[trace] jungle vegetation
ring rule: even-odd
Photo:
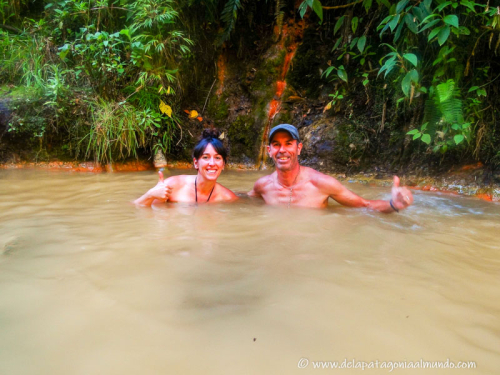
[[[162,151],[175,153],[182,145],[182,132],[186,118],[182,111],[193,99],[202,104],[210,93],[218,56],[225,50],[233,50],[244,60],[243,50],[249,54],[256,37],[273,40],[273,28],[282,29],[285,21],[304,19],[309,39],[322,51],[311,64],[304,62],[301,74],[308,79],[294,78],[294,85],[322,85],[328,92],[324,105],[324,116],[334,116],[364,93],[368,101],[376,95],[381,102],[377,134],[395,117],[402,118],[390,131],[400,133],[414,154],[433,155],[436,159],[477,160],[494,167],[500,166],[500,127],[498,123],[500,99],[500,0],[473,1],[469,0],[302,0],[0,0],[0,94],[15,90],[30,103],[29,109],[15,111],[8,125],[9,137],[28,139],[42,150],[52,143],[58,143],[72,157],[93,159],[103,162]],[[200,72],[200,63],[213,67],[213,74],[208,77]],[[193,94],[193,88],[201,88],[202,95]],[[310,96],[322,96],[311,88]]]

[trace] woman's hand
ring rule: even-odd
[[[148,195],[152,198],[167,201],[171,193],[172,189],[164,180],[164,177],[162,171],[158,171],[159,176],[159,180],[156,186],[152,188],[148,191]]]
[[[405,187],[399,187],[400,181],[399,177],[394,176],[393,181],[393,185],[391,193],[392,195],[392,203],[395,209],[400,210],[406,208],[413,203],[413,196],[409,189]]]

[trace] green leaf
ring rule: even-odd
[[[455,15],[448,15],[443,19],[446,24],[453,26],[456,28],[459,28],[459,20],[457,16]]]
[[[340,37],[336,42],[332,50],[332,52],[337,49],[340,44],[342,40],[342,37]]]
[[[419,132],[419,130],[417,129],[413,129],[409,131],[405,134],[409,135],[413,135]]]
[[[337,73],[339,77],[340,78],[347,83],[348,81],[348,77],[346,72],[342,67],[337,70]]]
[[[325,76],[326,79],[335,68],[334,66],[329,66],[323,73],[321,76],[321,77]]]
[[[350,44],[350,49],[352,50],[358,41],[359,38],[357,37],[353,39]]]
[[[419,33],[424,31],[429,28],[434,26],[435,25],[442,20],[438,19],[436,19],[430,22],[421,29],[420,29]]]
[[[460,26],[459,29],[459,33],[463,35],[470,35],[471,33],[471,32],[468,28],[464,26]]]
[[[59,57],[60,55],[61,60],[64,60],[66,56],[67,56],[70,51],[69,49],[64,49],[59,52]]]
[[[412,10],[412,12],[416,17],[419,22],[422,22],[425,17],[425,16],[422,10],[418,7],[413,7]]]
[[[423,134],[421,138],[422,142],[427,143],[425,144],[429,145],[431,141],[431,137],[430,135],[426,133],[427,134]]]
[[[426,9],[428,13],[431,13],[431,9],[430,7],[432,3],[433,0],[424,0],[423,5],[424,3],[424,8]]]
[[[443,3],[436,7],[435,12],[440,12],[446,7],[452,3],[451,1],[447,1]]]
[[[126,37],[130,40],[131,39],[130,34],[130,30],[128,29],[124,29],[120,30],[119,34],[122,35],[128,36]]]
[[[391,7],[391,5],[388,0],[379,0],[380,2],[381,3],[387,7],[389,10]]]
[[[419,33],[418,32],[418,27],[414,21],[413,19],[413,15],[409,13],[407,13],[404,19],[408,27],[408,29],[415,34]]]
[[[396,7],[396,13],[401,13],[404,9],[408,3],[410,1],[408,0],[402,0],[400,1],[399,1]]]
[[[384,66],[382,66],[377,75],[377,77],[384,71],[388,68],[387,67],[385,64]]]
[[[345,16],[343,16],[339,18],[336,23],[334,27],[334,35],[336,34],[342,25],[344,20]]]
[[[397,63],[393,62],[389,64],[387,64],[387,66],[386,71],[384,76],[384,80],[390,72],[394,67],[396,64]]]
[[[456,145],[460,144],[464,139],[465,138],[462,134],[458,134],[454,136],[454,140]]]
[[[400,17],[399,13],[392,18],[392,19],[388,24],[391,29],[391,32],[394,32],[394,30],[398,24]]]
[[[401,22],[398,27],[395,34],[394,38],[394,42],[398,42],[397,41],[400,37],[402,30],[404,26],[404,24],[405,23]]]
[[[299,7],[299,13],[302,19],[304,18],[305,14],[307,11],[308,5],[306,0],[304,0]]]
[[[450,27],[448,26],[446,26],[442,28],[438,35],[438,43],[441,45],[443,45],[446,41],[448,38],[450,34]]]
[[[383,27],[383,25],[387,23],[390,19],[392,19],[393,16],[392,15],[388,15],[384,20],[382,20],[377,28],[377,30],[378,30]]]
[[[404,60],[405,59],[412,63],[416,68],[418,61],[418,60],[415,54],[409,53],[405,54],[403,56]]]
[[[471,2],[467,0],[462,0],[461,3],[461,5],[465,6],[475,13],[476,12],[474,6],[477,5],[473,2]]]
[[[312,8],[319,18],[320,18],[321,22],[323,21],[323,9],[321,4],[319,0],[314,0],[312,4]]]
[[[431,14],[429,15],[422,20],[422,24],[427,22],[431,19],[435,17],[437,17],[440,15],[436,14]]]
[[[418,84],[419,76],[417,70],[413,69],[406,74],[409,75],[409,76],[412,82],[415,82],[413,83]]]
[[[451,128],[454,130],[459,131],[457,130],[461,130],[461,126],[460,125],[455,123],[456,124],[453,124]]]
[[[363,0],[363,5],[367,14],[368,14],[369,11],[372,5],[372,0]]]
[[[410,91],[411,87],[411,77],[410,73],[407,73],[405,77],[403,79],[401,84],[402,88],[402,90],[405,96],[409,96]]]
[[[383,28],[380,34],[380,37],[381,39],[384,33],[389,27],[390,26],[388,22]]]
[[[428,41],[430,41],[438,34],[439,34],[444,27],[439,27],[434,29],[433,29],[429,35],[428,37]]]
[[[413,140],[415,140],[421,137],[423,135],[419,132],[415,134],[414,133]]]
[[[387,43],[383,43],[379,45],[382,46],[386,46],[390,48],[393,52],[397,53],[397,49],[391,45]],[[392,56],[392,53],[391,54]]]
[[[364,35],[360,37],[357,42],[357,47],[360,52],[363,53],[365,47],[366,41],[366,35],[365,37]]]
[[[359,21],[358,17],[353,17],[351,21],[351,26],[353,33],[356,33],[357,28],[359,23]]]

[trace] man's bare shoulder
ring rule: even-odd
[[[320,190],[329,190],[333,187],[340,185],[339,181],[333,177],[313,169],[308,167],[301,167],[306,176],[312,184]]]
[[[271,185],[274,179],[274,177],[276,174],[276,172],[273,172],[272,174],[264,176],[260,178],[255,182],[254,186],[254,190],[258,191],[256,190],[262,191],[266,189],[269,185]]]
[[[260,178],[256,181],[252,189],[248,194],[250,197],[254,197],[263,198],[263,194],[268,190],[269,190],[269,186],[271,186],[273,179],[273,175],[277,174],[275,172],[270,175],[267,175]]]

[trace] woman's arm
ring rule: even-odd
[[[164,179],[163,174],[160,170],[159,173],[159,180],[156,186],[152,188],[139,198],[132,202],[137,205],[149,207],[157,200],[164,202],[168,201],[168,199],[171,193],[172,188],[168,184]]]

